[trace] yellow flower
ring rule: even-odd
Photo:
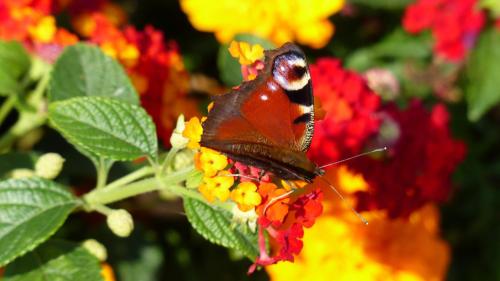
[[[439,211],[436,205],[428,205],[414,212],[407,220],[403,219],[390,220],[380,211],[364,212],[363,216],[368,217],[369,225],[365,226],[348,208],[344,207],[339,198],[331,192],[325,191],[324,214],[316,220],[314,227],[305,230],[304,239],[304,248],[294,263],[280,263],[266,268],[272,281],[293,280],[298,276],[305,280],[331,280],[331,276],[335,276],[335,280],[341,281],[356,280],[436,281],[444,279],[450,259],[450,252],[449,245],[439,237]],[[349,203],[355,199],[351,195],[357,190],[366,188],[367,184],[360,175],[356,175],[344,167],[340,167],[325,175],[345,196]]]
[[[43,43],[47,43],[51,41],[53,39],[57,29],[54,17],[50,16],[46,16],[42,18],[35,24],[37,25],[31,26],[29,28],[29,33],[32,38],[36,41]]]
[[[238,204],[238,208],[242,211],[245,212],[249,211],[253,209],[260,204],[262,199],[260,195],[257,191],[257,187],[254,183],[250,182],[241,182],[231,193],[231,199]]]
[[[195,155],[195,165],[199,170],[203,171],[206,177],[212,177],[216,175],[218,171],[222,170],[228,165],[228,161],[227,157],[219,152],[205,147],[201,147],[200,152]]]
[[[212,202],[216,200],[214,199],[218,199],[222,202],[225,202],[229,197],[230,193],[229,189],[231,188],[234,183],[234,179],[228,171],[220,171],[217,176],[213,177],[206,177],[203,179],[203,183],[199,186],[199,190],[202,195],[208,200],[206,201]]]
[[[185,128],[182,134],[185,137],[189,139],[189,144],[188,142],[187,147],[191,149],[195,149],[200,147],[199,143],[201,140],[201,136],[203,132],[203,129],[201,125],[200,119],[196,117],[192,117],[186,124]]]
[[[257,0],[245,0],[239,1],[227,0],[215,1],[193,0],[181,0],[181,7],[188,17],[192,25],[199,30],[207,32],[214,32],[218,41],[226,43],[233,39],[236,34],[249,33],[268,39],[278,45],[292,40],[316,48],[321,48],[327,43],[334,31],[334,25],[327,19],[333,14],[339,11],[344,5],[345,0],[277,0],[273,1]]]
[[[116,280],[114,274],[112,267],[109,264],[105,263],[101,263],[101,276],[103,277],[104,281],[114,281]]]
[[[239,58],[239,63],[242,65],[249,65],[260,59],[264,56],[264,51],[263,47],[257,44],[250,46],[250,44],[246,42],[242,42],[232,41],[229,47],[229,51],[231,55],[235,58]]]

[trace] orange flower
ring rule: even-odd
[[[285,217],[288,213],[289,209],[288,205],[290,201],[289,197],[284,198],[273,203],[268,206],[269,202],[273,199],[286,193],[288,191],[278,187],[272,183],[267,183],[263,182],[258,186],[258,191],[262,198],[266,198],[265,199],[264,203],[257,207],[257,212],[260,216],[264,216],[264,209],[267,207],[265,215],[270,221],[277,221],[281,222]]]
[[[204,177],[203,182],[199,187],[200,193],[206,198],[208,202],[213,202],[218,198],[221,202],[225,202],[229,198],[230,194],[229,188],[230,189],[234,183],[234,179],[228,171],[220,171],[217,176],[211,177]]]
[[[200,147],[199,143],[201,140],[201,136],[203,132],[203,129],[201,125],[200,119],[196,117],[192,117],[186,124],[185,128],[183,132],[183,136],[189,139],[189,143],[187,145],[188,148],[195,149]]]
[[[381,211],[364,212],[363,215],[368,218],[370,224],[366,226],[356,218],[349,209],[344,206],[338,197],[330,193],[329,204],[325,204],[325,214],[317,219],[313,228],[305,229],[304,240],[304,248],[294,263],[281,263],[266,268],[272,281],[291,280],[298,276],[305,280],[331,280],[331,276],[335,276],[335,280],[388,280],[409,281],[426,280],[433,281],[444,280],[450,256],[450,252],[448,244],[440,238],[438,233],[439,217],[439,209],[434,205],[427,205],[411,214],[408,220],[401,219],[390,220]],[[346,168],[330,171],[326,176],[331,181],[343,192],[346,197],[351,202],[352,193],[363,188],[366,184],[360,176],[352,173]]]
[[[262,199],[260,195],[257,191],[257,187],[254,183],[250,182],[241,182],[231,193],[231,199],[237,203],[239,209],[244,212],[249,211],[253,209],[261,203]]]
[[[205,177],[211,177],[215,176],[218,172],[222,170],[228,165],[228,161],[227,157],[219,152],[205,147],[201,147],[200,152],[195,155],[195,164],[196,168],[204,172]]]
[[[264,57],[264,50],[262,46],[258,44],[252,45],[246,42],[242,42],[232,41],[229,47],[229,51],[231,55],[235,58],[239,58],[239,63],[242,65],[249,65],[260,59]]]
[[[104,280],[105,281],[116,281],[115,276],[112,268],[109,264],[105,263],[101,263],[101,274]]]

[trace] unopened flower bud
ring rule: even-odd
[[[193,164],[194,155],[194,151],[190,150],[185,150],[178,152],[175,156],[173,165],[175,170],[179,170]]]
[[[24,168],[19,168],[21,169],[14,169],[10,174],[11,178],[15,179],[26,178],[32,177],[35,176],[35,172],[33,170]]]
[[[35,165],[35,172],[37,176],[48,179],[53,179],[57,177],[61,171],[64,163],[65,159],[61,157],[58,153],[46,153],[39,158]]]
[[[106,260],[107,258],[107,251],[103,244],[94,239],[86,239],[82,244],[84,248],[85,248],[101,262]]]
[[[254,209],[245,212],[241,211],[237,205],[233,205],[235,206],[232,209],[232,215],[233,213],[232,221],[233,223],[242,224],[247,224],[252,231],[256,231],[256,223],[258,218],[257,214]]]
[[[132,217],[129,212],[123,209],[117,209],[119,210],[114,210],[109,213],[107,217],[107,224],[111,231],[116,235],[120,237],[128,237],[134,228],[134,223]]]
[[[185,120],[183,115],[182,114],[178,116],[176,127],[173,132],[170,139],[170,142],[173,148],[176,148],[181,149],[186,147],[189,141],[189,139],[183,136],[183,132],[185,128]]]

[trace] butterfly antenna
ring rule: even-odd
[[[331,163],[318,167],[321,169],[331,166],[348,161],[356,158],[370,154],[387,150],[387,147],[382,147],[384,148],[379,148],[363,153],[357,155],[341,160]]]
[[[320,175],[318,175],[319,180],[320,179],[332,189],[338,196],[347,207],[349,207],[352,212],[366,225],[368,225],[368,220],[359,213],[350,205],[342,194],[327,180]]]
[[[228,174],[223,176],[230,176],[244,178],[257,181],[260,181],[260,179],[256,177],[249,176],[240,174]]]
[[[288,196],[292,194],[295,190],[291,190],[281,195],[277,196],[273,198],[268,202],[264,208],[263,213],[264,217],[266,215],[267,209],[273,205],[278,201],[288,197]]]

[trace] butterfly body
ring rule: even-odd
[[[254,80],[244,82],[239,88],[222,95],[214,97],[214,105],[203,125],[203,133],[200,145],[214,149],[226,154],[233,159],[249,165],[258,167],[271,172],[282,178],[291,180],[300,179],[310,182],[314,177],[322,172],[317,166],[308,159],[305,153],[309,147],[312,138],[314,126],[314,104],[311,81],[308,67],[303,52],[295,45],[288,43],[279,48],[265,53],[264,67]]]

